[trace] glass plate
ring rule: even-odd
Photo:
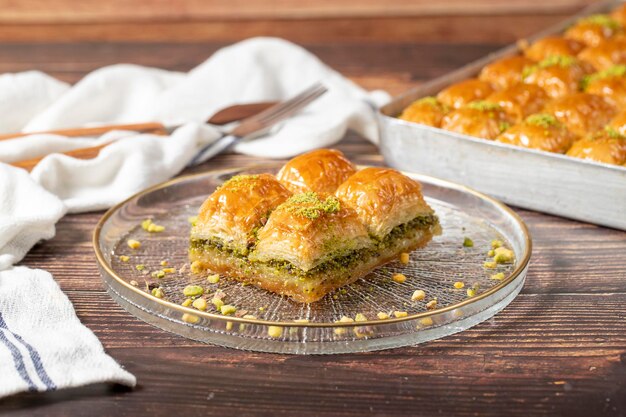
[[[204,199],[231,176],[244,173],[278,172],[278,165],[210,172],[178,178],[143,191],[109,210],[99,222],[94,232],[93,243],[100,270],[109,293],[127,311],[150,324],[195,340],[246,350],[299,354],[329,354],[377,350],[417,344],[459,332],[490,318],[513,300],[523,286],[531,252],[531,238],[522,220],[507,207],[493,199],[463,186],[430,177],[407,173],[411,177],[421,182],[426,199],[439,216],[443,231],[427,247],[411,252],[409,264],[393,262],[377,269],[362,279],[327,296],[313,304],[302,304],[272,293],[222,277],[217,284],[208,283],[207,274],[191,274],[187,257],[190,226],[188,217],[195,216]],[[181,289],[190,284],[202,285],[208,298],[219,289],[225,294],[224,301],[238,309],[234,315],[226,316],[219,314],[212,304],[205,312],[180,305],[185,299]],[[500,240],[515,253],[516,262],[491,269],[483,267],[494,239]],[[148,233],[140,225],[147,217],[166,229],[158,233]],[[161,299],[151,295],[148,289],[158,285],[166,296]],[[413,301],[411,297],[415,290],[422,290],[427,294],[424,300]],[[135,239],[142,243],[140,249],[129,249],[127,239]],[[396,272],[408,277],[403,284],[391,279]],[[175,270],[158,279],[156,272],[170,267]],[[473,240],[473,247],[463,247],[465,236]],[[492,275],[501,272],[505,275],[501,280],[493,279]],[[345,322],[346,318],[354,319],[358,316],[366,321]],[[464,282],[464,288],[455,289],[454,282]],[[388,319],[378,319],[379,313],[388,314]],[[436,299],[436,304],[427,309],[427,303]],[[123,262],[119,256],[128,256],[130,260]],[[474,296],[468,296],[468,290],[474,290]]]

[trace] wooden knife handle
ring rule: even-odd
[[[87,148],[83,148],[65,152],[61,153],[75,158],[82,159],[88,159],[95,158],[99,153],[101,149],[115,142],[111,142],[97,146]],[[29,173],[46,155],[44,156],[35,158],[11,163],[11,165],[26,169]]]
[[[95,127],[79,128],[64,129],[48,131],[38,132],[16,133],[0,135],[0,141],[5,140],[23,137],[35,134],[47,133],[50,134],[56,134],[69,137],[92,136],[99,136],[110,131],[117,130],[122,130],[133,131],[141,133],[151,133],[164,135],[168,133],[167,130],[163,124],[155,122],[148,122],[148,123],[109,125]]]

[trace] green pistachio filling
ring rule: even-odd
[[[523,69],[522,78],[524,79],[539,70],[549,68],[555,66],[563,68],[567,68],[575,65],[578,61],[575,57],[566,55],[551,55],[538,63],[538,64],[527,66]]]
[[[498,111],[502,110],[501,106],[498,104],[482,100],[479,100],[471,102],[467,105],[468,108],[478,110],[483,112],[492,111]]]
[[[391,230],[391,232],[381,239],[372,238],[374,245],[373,247],[363,248],[346,251],[340,250],[330,256],[328,260],[308,271],[304,271],[287,261],[277,259],[264,262],[249,260],[245,254],[239,251],[234,250],[226,245],[218,239],[191,239],[190,246],[191,250],[201,251],[214,250],[222,251],[247,261],[252,264],[256,263],[265,265],[281,272],[285,272],[303,278],[324,272],[342,269],[350,269],[359,263],[378,255],[378,251],[391,246],[397,241],[405,237],[415,230],[432,226],[438,223],[438,218],[433,214],[423,216],[419,216],[408,222],[397,226]]]
[[[626,76],[626,65],[615,65],[605,70],[600,71],[590,75],[585,76],[581,82],[581,86],[583,90],[586,90],[590,84],[598,80],[610,78],[617,78]]]

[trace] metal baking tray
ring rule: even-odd
[[[482,67],[493,61],[520,52],[516,44],[507,47],[443,76],[408,91],[380,109],[379,118],[381,151],[387,163],[398,169],[426,174],[465,184],[515,206],[614,228],[626,230],[626,167],[612,165],[583,160],[552,153],[509,145],[477,138],[398,119],[397,115],[413,101],[425,96],[434,95],[447,86],[464,79],[476,76]],[[591,14],[608,12],[619,5],[622,1],[608,1],[590,5],[578,14],[551,28],[528,38],[529,42],[550,35],[559,34],[580,18]]]

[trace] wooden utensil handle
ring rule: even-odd
[[[82,159],[89,159],[94,158],[98,155],[100,150],[105,147],[111,144],[113,142],[87,148],[83,148],[65,152],[62,153],[75,158]],[[30,172],[46,155],[41,157],[21,161],[12,163],[10,164],[17,167],[23,168]]]
[[[112,125],[108,125],[95,127],[80,128],[64,129],[40,132],[16,133],[0,135],[0,141],[5,140],[23,137],[35,134],[40,134],[44,133],[51,134],[56,134],[69,137],[92,136],[98,136],[113,130],[122,130],[133,131],[141,133],[151,133],[164,135],[168,133],[167,130],[163,124],[155,122],[149,122],[145,123]]]

